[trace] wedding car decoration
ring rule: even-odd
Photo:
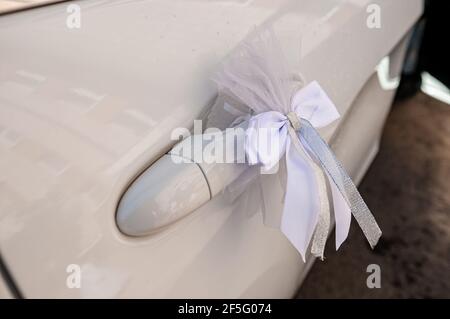
[[[214,80],[224,101],[222,108],[232,114],[240,114],[233,111],[246,106],[249,114],[238,116],[232,125],[246,126],[244,146],[247,164],[252,166],[257,165],[267,174],[284,161],[280,168],[286,177],[282,183],[284,191],[283,206],[280,224],[280,229],[299,252],[304,260],[309,246],[313,255],[323,259],[325,245],[329,231],[333,211],[336,228],[336,250],[348,236],[352,214],[356,220],[372,248],[376,245],[381,235],[381,231],[369,209],[352,181],[327,144],[321,137],[317,130],[337,120],[339,116],[338,110],[317,81],[313,81],[306,85],[289,71],[280,45],[273,30],[267,29],[247,39],[227,58]],[[254,187],[242,173],[236,182],[247,187]],[[263,190],[263,200],[272,195]]]

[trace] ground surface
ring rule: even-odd
[[[441,297],[450,298],[450,106],[419,93],[414,98],[395,104],[388,118],[381,143],[380,151],[359,187],[363,197],[373,212],[383,232],[383,237],[375,250],[371,251],[355,222],[353,220],[349,237],[337,253],[330,241],[327,247],[325,262],[316,262],[298,293],[298,298],[436,298]],[[368,264],[378,264],[381,269],[381,289],[367,289],[366,281],[368,274],[366,270]]]

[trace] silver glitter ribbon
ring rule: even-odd
[[[290,112],[287,116],[290,122],[289,133],[296,149],[304,158],[308,158],[305,154],[305,150],[301,144],[303,140],[306,144],[314,157],[322,169],[330,178],[344,198],[351,210],[352,214],[361,228],[371,247],[375,247],[382,233],[374,217],[365,203],[356,187],[328,145],[321,137],[314,127],[307,120],[297,117],[296,112]],[[324,250],[330,227],[330,216],[329,203],[326,199],[325,177],[318,172],[317,165],[311,158],[308,162],[315,173],[319,188],[319,199],[320,203],[319,218],[314,234],[311,250],[312,254],[323,259]]]
[[[339,118],[339,111],[316,80],[307,84],[303,76],[292,76],[290,67],[286,63],[285,58],[273,28],[265,28],[248,37],[227,59],[214,79],[226,103],[216,103],[221,112],[229,105],[244,106],[249,108],[248,129],[245,139],[245,152],[249,165],[262,165],[266,171],[270,171],[279,160],[285,155],[286,178],[280,227],[281,231],[299,252],[304,260],[309,244],[313,255],[323,259],[325,244],[330,231],[331,207],[333,203],[336,224],[336,248],[340,246],[347,236],[352,214],[356,219],[372,248],[376,245],[381,235],[381,231],[367,206],[364,202],[350,178],[329,147],[322,139],[316,129],[326,126]],[[275,137],[281,144],[277,151],[267,152],[258,147],[260,139]],[[263,202],[273,200],[274,194],[269,194],[271,187],[262,192]],[[278,221],[276,209],[267,209],[266,216],[270,215]],[[278,136],[266,133],[271,128],[278,129]],[[233,183],[247,185],[243,176]],[[328,200],[328,190],[331,190],[332,200]]]

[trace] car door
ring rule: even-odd
[[[155,168],[154,163],[174,145],[171,134],[175,128],[191,128],[194,120],[202,117],[214,101],[217,91],[210,79],[221,61],[255,26],[272,23],[279,36],[289,61],[309,81],[318,80],[336,104],[343,118],[339,122],[321,131],[354,178],[360,179],[376,153],[379,135],[396,86],[382,86],[399,72],[409,32],[422,11],[422,2],[417,0],[378,1],[381,17],[381,28],[371,28],[367,23],[370,1],[266,1],[109,1],[94,0],[74,2],[79,8],[81,24],[76,28],[67,23],[69,2],[3,15],[0,19],[0,250],[5,266],[24,297],[126,298],[136,297],[291,297],[312,264],[312,257],[304,264],[299,255],[278,230],[263,226],[260,214],[249,216],[244,209],[236,210],[219,194],[160,231],[144,236],[127,236],[116,226],[116,212],[120,200],[129,187],[142,173]],[[375,67],[386,57],[390,57],[391,66],[376,72]]]

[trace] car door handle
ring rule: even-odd
[[[195,151],[200,149],[203,153],[208,144],[214,141],[209,134],[193,135],[187,138],[174,147],[169,153],[164,155],[141,174],[126,190],[119,203],[116,214],[116,223],[121,232],[130,236],[145,236],[161,230],[194,211],[222,191],[225,186],[239,175],[248,166],[244,164],[230,163],[218,163],[206,158],[198,160]],[[243,134],[229,133],[222,132],[223,144],[225,150],[230,143],[235,143],[234,150],[242,149],[244,138]],[[236,158],[243,155],[235,153],[231,162],[236,162]]]

